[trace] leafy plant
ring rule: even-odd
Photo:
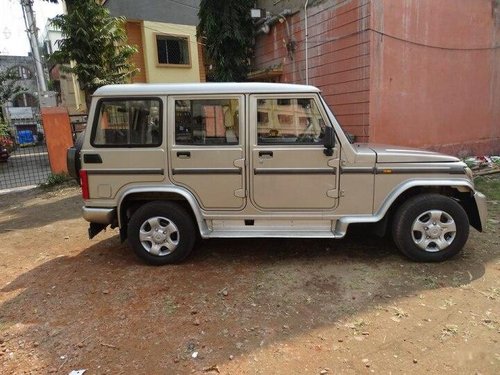
[[[8,125],[0,122],[0,148],[5,148],[10,153],[14,150],[15,146],[15,145],[12,134],[11,135],[10,129]]]
[[[55,174],[51,173],[47,178],[46,182],[39,185],[43,188],[49,188],[64,183],[70,179],[70,177],[65,173],[61,173]]]
[[[209,78],[216,81],[241,81],[245,80],[249,70],[253,44],[253,26],[250,14],[254,1],[248,0],[228,0],[224,1],[214,0],[201,0],[198,16],[200,21],[197,30],[198,38],[204,41],[206,54],[213,69],[209,74]]]
[[[17,72],[15,67],[13,67],[0,71],[0,106],[6,102],[10,100],[16,95],[23,92],[28,91],[17,83],[19,79],[19,75]],[[0,122],[3,122],[3,114],[0,110]]]
[[[128,82],[130,78],[137,70],[130,60],[131,56],[138,52],[136,48],[127,44],[127,38],[124,28],[125,19],[121,17],[112,17],[106,8],[98,4],[93,0],[82,0],[77,2],[72,0],[68,5],[68,14],[56,16],[52,21],[53,25],[61,30],[63,37],[59,42],[59,50],[53,53],[51,58],[58,63],[65,64],[73,62],[73,66],[64,65],[61,69],[77,75],[81,87],[85,92],[87,104],[89,104],[91,94],[102,85]]]

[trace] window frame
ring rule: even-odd
[[[177,68],[192,68],[191,43],[190,36],[188,35],[177,34],[167,33],[162,33],[158,32],[153,34],[155,51],[156,61],[156,67]],[[171,37],[179,39],[185,39],[187,44],[187,48],[189,64],[181,64],[161,63],[159,62],[158,47],[158,37]]]
[[[104,97],[98,99],[94,111],[93,110],[94,117],[92,121],[92,129],[90,139],[91,146],[97,148],[159,148],[163,143],[163,125],[164,102],[161,97],[153,96],[127,96],[125,97],[110,97],[108,98]],[[135,101],[139,101],[142,100],[155,100],[159,102],[159,143],[155,144],[124,144],[118,145],[114,144],[104,145],[95,143],[95,138],[100,117],[100,113],[103,102],[112,102]]]
[[[255,125],[252,128],[251,140],[253,144],[253,147],[264,148],[268,147],[272,148],[279,147],[289,148],[291,146],[299,148],[324,148],[324,139],[319,143],[284,142],[273,142],[259,143],[258,126],[258,121],[257,123],[259,109],[258,102],[260,100],[267,100],[272,99],[277,101],[281,99],[294,99],[298,100],[303,99],[309,99],[313,100],[322,119],[325,124],[325,127],[331,127],[335,130],[325,110],[318,94],[314,93],[281,93],[277,94],[251,94],[250,115],[251,122]]]
[[[201,149],[205,148],[212,149],[215,147],[221,147],[228,148],[235,147],[239,148],[243,147],[245,136],[245,126],[244,128],[245,120],[245,95],[241,94],[197,94],[193,95],[174,95],[168,97],[168,117],[167,121],[173,125],[169,126],[168,137],[171,139],[171,143],[174,148],[183,148],[181,149],[192,148]],[[238,106],[239,110],[238,139],[238,143],[228,144],[180,144],[176,143],[175,104],[176,100],[221,100],[219,99],[226,100],[235,99],[239,101],[239,105]]]

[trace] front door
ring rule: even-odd
[[[251,182],[250,186],[251,196],[254,205],[264,210],[297,209],[315,210],[334,209],[338,203],[339,164],[340,148],[337,141],[332,156],[325,156],[323,143],[324,127],[330,126],[316,94],[311,95],[252,95],[250,99],[250,138],[251,145],[250,176]]]
[[[175,183],[188,189],[195,195],[199,202],[201,207],[207,210],[228,209],[238,210],[243,208],[246,202],[245,191],[245,162],[243,122],[244,118],[244,103],[243,96],[238,95],[210,96],[168,97],[168,115],[170,124],[175,123],[175,127],[170,127],[169,142],[171,146],[169,155],[170,177]]]

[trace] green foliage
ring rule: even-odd
[[[228,0],[224,1],[214,0],[201,0],[199,14],[200,21],[197,30],[198,37],[204,42],[206,54],[213,67],[213,72],[209,72],[215,81],[241,81],[245,80],[249,70],[253,43],[253,26],[250,14],[254,1],[250,0]]]
[[[9,126],[6,124],[2,122],[0,122],[0,136],[9,136],[10,134],[9,130]]]
[[[476,188],[487,196],[487,199],[495,201],[500,202],[500,174],[492,175],[480,176],[475,178],[474,180]],[[495,205],[491,205],[487,210],[494,209],[499,210]]]
[[[47,178],[46,182],[41,184],[40,187],[45,188],[49,188],[53,187],[57,185],[60,185],[70,180],[71,179],[67,174],[63,173],[55,174],[51,173]]]
[[[60,50],[55,52],[52,57],[55,61],[65,65],[74,62],[74,67],[65,66],[63,70],[76,74],[82,88],[88,97],[98,88],[107,84],[122,83],[127,82],[132,74],[137,70],[130,61],[130,57],[137,52],[136,48],[127,44],[127,38],[124,28],[124,18],[111,17],[108,10],[93,0],[83,0],[76,2],[71,2],[67,15],[59,15],[52,20],[52,24],[61,30],[63,37],[59,46]]]
[[[15,144],[12,137],[9,126],[7,124],[0,122],[0,148],[6,148],[9,153],[10,153],[14,150]]]
[[[17,84],[19,77],[15,67],[0,71],[0,105],[1,105],[13,98],[15,95],[26,91],[26,89]]]

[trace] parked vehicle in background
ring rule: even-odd
[[[8,151],[5,147],[1,146],[0,147],[0,162],[6,162],[8,159],[10,155]]]
[[[68,167],[72,174],[80,177],[84,202],[83,217],[90,222],[89,234],[91,238],[109,225],[120,228],[120,237],[128,241],[139,257],[153,264],[178,263],[189,254],[198,235],[204,238],[264,237],[327,238],[343,238],[351,223],[374,223],[380,233],[391,232],[397,247],[410,258],[419,261],[441,261],[456,255],[463,247],[469,235],[469,224],[481,232],[486,224],[486,203],[484,195],[475,190],[471,170],[457,158],[433,152],[399,147],[351,143],[317,89],[311,86],[262,83],[208,83],[202,84],[150,85],[114,85],[102,87],[95,92],[82,146],[68,150]]]
[[[11,151],[12,151],[14,146],[14,142],[13,141],[9,135],[0,135],[0,162],[6,162],[10,155]]]

